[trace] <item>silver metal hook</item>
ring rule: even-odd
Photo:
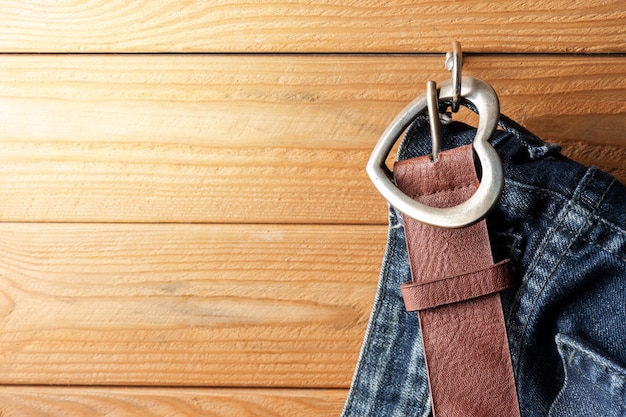
[[[427,82],[427,90],[426,95],[429,120],[432,142],[432,162],[437,162],[442,146],[441,123],[439,117],[439,95],[436,82],[431,80]]]
[[[452,43],[453,51],[446,53],[445,68],[452,73],[453,92],[452,99],[452,104],[451,109],[455,114],[459,109],[461,94],[461,90],[462,68],[463,64],[462,55],[462,50],[459,42],[457,40]]]
[[[436,83],[430,80],[427,84],[427,91],[426,95],[427,99],[429,120],[432,142],[432,161],[436,162],[441,151],[441,145],[442,141],[441,134],[441,126],[439,116],[439,96]],[[452,81],[453,89],[451,111],[455,113],[459,110],[461,97],[462,59],[462,50],[459,42],[455,40],[452,44],[453,51],[446,53],[445,66],[448,70],[452,72]]]

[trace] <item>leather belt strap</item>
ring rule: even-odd
[[[485,220],[464,228],[446,229],[427,225],[404,215],[404,222],[412,281],[401,286],[407,310],[417,311],[423,340],[434,417],[516,417],[520,415],[500,297],[497,292],[512,285],[506,270],[506,261],[494,264]],[[394,166],[394,175],[397,186],[408,195],[425,204],[442,208],[456,205],[468,199],[478,187],[471,144],[441,153],[436,163],[432,163],[429,156],[400,161]]]

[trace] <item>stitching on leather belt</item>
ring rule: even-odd
[[[407,216],[403,217],[412,281],[401,286],[407,310],[417,310],[422,337],[434,417],[519,417],[519,407],[499,292],[512,283],[506,271],[506,261],[494,264],[485,220],[460,229],[443,229],[421,223]],[[431,162],[429,156],[401,161],[394,167],[394,178],[399,189],[423,203],[435,207],[450,207],[461,203],[469,198],[479,186],[474,166],[473,148],[469,145],[440,153],[438,162]]]
[[[431,195],[448,192],[451,191],[455,191],[457,190],[470,188],[474,185],[472,183],[468,183],[466,184],[458,185],[452,189],[436,190],[426,193],[419,193],[410,195],[410,197],[414,199],[417,197],[422,197],[426,195]]]

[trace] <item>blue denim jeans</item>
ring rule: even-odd
[[[545,143],[510,120],[502,116],[500,127],[492,141],[502,159],[505,172],[505,188],[497,206],[487,218],[495,259],[510,258],[517,285],[501,294],[522,417],[552,417],[581,416],[626,417],[626,188],[614,178],[594,167],[586,168],[560,155],[558,146]],[[431,415],[429,393],[417,315],[405,311],[399,285],[410,280],[410,275],[401,215],[390,207],[388,238],[377,293],[353,382],[342,417],[402,417]],[[398,153],[399,160],[430,153],[430,134],[426,116],[420,116],[409,129]],[[476,129],[454,122],[443,127],[444,147],[449,148],[471,143]]]

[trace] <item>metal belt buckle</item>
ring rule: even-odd
[[[366,167],[367,172],[376,187],[391,205],[410,217],[427,224],[447,228],[459,228],[475,223],[484,217],[496,204],[502,191],[504,182],[502,163],[497,153],[489,141],[496,128],[499,118],[499,101],[495,92],[489,84],[471,76],[460,76],[460,58],[453,69],[453,79],[439,85],[438,97],[431,81],[427,92],[409,103],[391,123],[384,132],[374,148]],[[388,156],[399,137],[414,120],[428,109],[430,114],[431,128],[433,135],[433,163],[435,163],[441,138],[437,136],[436,124],[432,121],[438,120],[438,102],[453,100],[453,111],[455,101],[458,107],[459,97],[473,104],[478,111],[479,120],[473,146],[481,164],[482,176],[479,187],[469,199],[458,205],[447,208],[435,208],[420,203],[403,193],[393,182],[393,175],[385,163]],[[455,51],[460,57],[460,48],[456,42]],[[460,93],[458,80],[460,80]]]

